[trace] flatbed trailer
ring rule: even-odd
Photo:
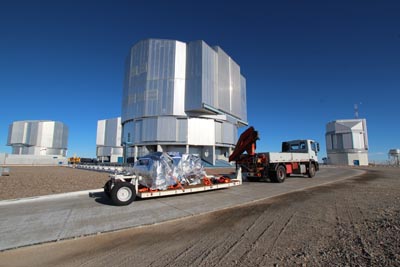
[[[127,205],[133,202],[137,198],[150,198],[186,194],[202,192],[227,188],[242,185],[242,175],[240,167],[236,172],[236,177],[232,179],[225,177],[221,177],[217,178],[213,176],[205,176],[202,180],[202,184],[194,185],[186,185],[178,184],[166,190],[152,190],[140,185],[141,176],[133,175],[115,174],[109,175],[110,178],[104,186],[104,192],[112,201],[115,205],[120,206]]]

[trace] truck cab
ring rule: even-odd
[[[282,152],[299,153],[304,153],[308,154],[307,158],[313,161],[318,162],[318,153],[320,149],[319,144],[319,143],[313,140],[308,139],[306,140],[295,140],[282,142]]]

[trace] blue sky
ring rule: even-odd
[[[10,1],[0,4],[0,89],[1,95],[0,130],[0,152],[10,153],[10,148],[6,146],[9,125],[14,121],[44,119],[61,121],[69,126],[69,139],[68,154],[95,158],[95,149],[97,120],[120,116],[125,56],[133,44],[142,39],[153,38],[175,39],[185,42],[202,39],[210,45],[219,45],[240,65],[242,74],[247,78],[248,121],[260,132],[259,151],[279,151],[281,141],[302,138],[311,138],[320,141],[322,150],[321,157],[325,156],[325,126],[330,120],[354,118],[353,104],[359,104],[359,117],[367,119],[371,160],[386,160],[389,148],[400,148],[399,98],[400,89],[400,1],[357,0],[334,1],[283,1],[200,1],[193,3],[186,1]]]

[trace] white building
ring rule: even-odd
[[[327,159],[327,164],[340,165],[356,165],[365,166],[369,164],[368,159],[368,139],[366,121],[365,119],[350,119],[348,120],[338,120],[330,122],[326,125],[326,137]]]
[[[51,156],[53,155],[65,157],[67,153],[68,137],[68,127],[64,124],[60,122],[43,120],[32,120],[28,121],[17,121],[12,123],[9,127],[8,140],[7,145],[12,147],[12,154],[22,155]]]
[[[121,123],[121,119],[119,116],[118,118],[99,120],[97,124],[96,152],[97,159],[101,162],[118,162],[123,163],[123,149],[121,145],[121,136],[122,130]]]

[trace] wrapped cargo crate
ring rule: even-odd
[[[191,154],[183,154],[179,160],[173,160],[167,153],[155,152],[140,158],[136,162],[132,170],[131,171],[136,175],[141,176],[139,183],[143,186],[147,187],[153,190],[166,190],[169,186],[173,186],[178,183],[191,185],[200,184],[202,179],[205,175],[202,163],[200,158]]]

